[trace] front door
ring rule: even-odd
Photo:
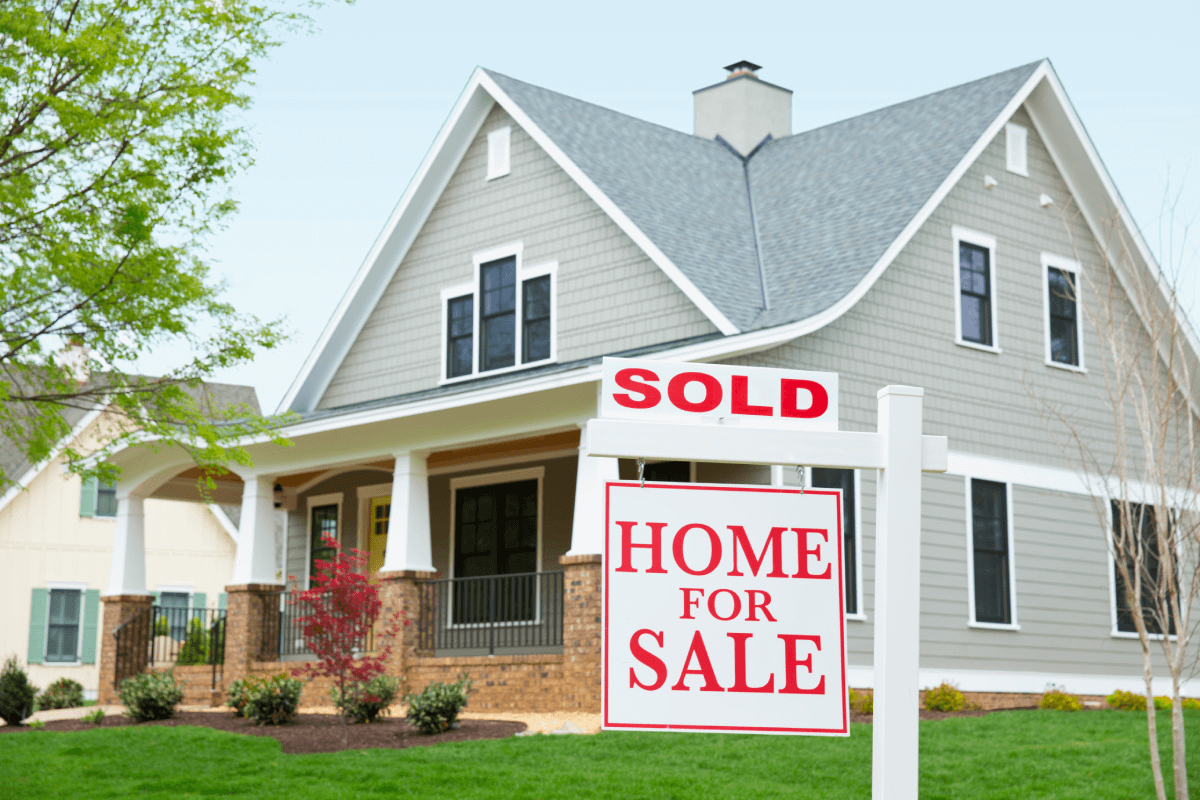
[[[374,581],[374,576],[383,565],[385,557],[390,516],[390,496],[381,496],[370,499],[368,510],[368,574]]]

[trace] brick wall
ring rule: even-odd
[[[407,669],[407,691],[418,692],[430,683],[437,682],[449,683],[457,680],[462,673],[468,673],[473,681],[469,709],[476,712],[485,710],[541,712],[560,711],[569,707],[565,698],[574,693],[574,688],[567,685],[564,673],[564,656],[559,654],[454,657],[417,656],[409,662]]]
[[[602,564],[600,555],[562,556],[559,563],[564,567],[563,654],[563,704],[560,710],[576,710],[595,713],[600,711],[601,689],[601,662]]]
[[[115,630],[137,613],[144,611],[151,606],[153,599],[150,595],[112,595],[102,597],[103,607],[101,630],[101,646],[99,675],[98,702],[103,705],[119,702],[114,684],[116,669],[116,641],[114,635]]]

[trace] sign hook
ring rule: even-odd
[[[801,465],[797,465],[796,467],[798,483],[799,483],[800,493],[803,497],[805,490],[805,467]]]
[[[645,462],[644,458],[639,457],[637,460],[638,466],[638,479],[640,484],[640,488],[644,488],[644,472]]]

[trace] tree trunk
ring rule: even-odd
[[[1173,687],[1172,721],[1173,767],[1176,800],[1188,800],[1188,781],[1186,763],[1185,730],[1182,712],[1182,700],[1177,679]]]
[[[1143,642],[1143,656],[1147,722],[1151,764],[1157,800],[1166,800],[1165,788],[1157,739],[1155,707],[1152,683],[1152,669],[1151,654],[1146,642]]]

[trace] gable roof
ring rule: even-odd
[[[480,68],[476,70],[431,149],[282,402],[281,408],[311,414],[493,105],[499,104],[664,272],[724,336],[660,356],[702,361],[765,349],[822,328],[845,313],[865,294],[1016,110],[1024,104],[1090,226],[1116,217],[1135,245],[1140,264],[1154,272],[1158,269],[1051,67],[1043,60],[817,129],[762,143],[746,160],[724,144],[666,128]]]

